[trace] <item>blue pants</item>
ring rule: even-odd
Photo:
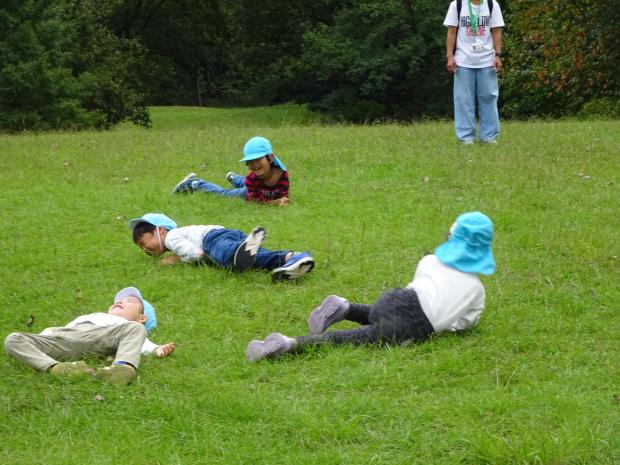
[[[192,189],[195,191],[200,191],[217,194],[232,198],[237,197],[245,199],[247,198],[247,188],[244,183],[240,184],[233,184],[234,188],[228,189],[202,179],[199,179],[191,182]],[[244,177],[236,176],[241,178],[243,182]]]
[[[213,230],[206,234],[203,240],[203,250],[208,257],[220,267],[226,268],[232,265],[235,252],[240,245],[245,241],[248,235],[241,231],[222,228]],[[253,268],[272,270],[281,266],[286,262],[286,256],[290,251],[271,251],[262,247],[257,251],[256,261],[252,267]]]
[[[456,136],[460,141],[474,141],[476,137],[475,112],[477,102],[480,131],[480,141],[494,141],[500,133],[499,115],[497,107],[499,92],[497,74],[493,67],[479,68],[472,68],[458,67],[454,76],[453,89],[455,128]]]

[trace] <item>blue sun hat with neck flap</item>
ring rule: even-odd
[[[273,154],[272,146],[269,140],[263,137],[257,136],[248,140],[245,145],[243,151],[244,157],[238,162],[242,163],[260,158],[264,156]],[[283,171],[286,171],[286,167],[277,156],[274,155],[273,165],[279,168]]]
[[[460,215],[450,229],[450,235],[447,241],[436,248],[434,253],[442,263],[459,271],[489,275],[495,273],[495,262],[492,251],[493,229],[493,224],[489,217],[480,212],[468,212]]]
[[[154,307],[147,301],[143,298],[140,292],[137,288],[133,287],[127,287],[120,290],[116,295],[114,299],[114,303],[118,302],[124,298],[129,296],[136,297],[140,300],[143,306],[143,312],[147,319],[144,325],[148,333],[149,333],[157,327],[157,320]]]
[[[128,222],[129,228],[133,230],[137,224],[144,222],[151,224],[157,227],[162,227],[167,230],[175,229],[177,225],[172,219],[165,215],[160,213],[146,213],[142,217],[133,219]]]

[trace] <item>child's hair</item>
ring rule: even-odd
[[[146,233],[150,233],[154,231],[157,227],[151,223],[145,222],[140,222],[133,227],[133,243],[137,243],[141,236]]]

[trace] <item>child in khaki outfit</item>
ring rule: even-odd
[[[39,334],[14,332],[8,335],[5,341],[5,349],[8,354],[25,364],[44,372],[63,377],[69,377],[81,374],[88,374],[116,384],[128,384],[135,378],[141,354],[154,354],[158,357],[170,356],[176,345],[172,342],[162,345],[157,345],[148,340],[146,324],[150,315],[155,321],[155,311],[151,304],[144,300],[139,290],[133,287],[123,289],[116,294],[114,302],[108,309],[107,313],[93,313],[80,316],[63,327],[48,327]],[[62,362],[58,360],[72,360],[85,355],[104,356],[116,356],[111,366],[94,371],[83,361],[72,361]]]

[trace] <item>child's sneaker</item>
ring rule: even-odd
[[[66,378],[70,378],[85,374],[91,375],[94,374],[94,370],[87,365],[84,361],[77,361],[73,362],[65,362],[59,363],[53,366],[48,371],[55,376]]]
[[[246,357],[248,361],[253,362],[265,358],[269,358],[276,357],[284,353],[291,351],[297,347],[297,341],[293,338],[288,337],[280,333],[270,333],[264,341],[256,340],[251,341],[246,348]]]
[[[309,252],[305,252],[301,253],[294,253],[292,257],[282,266],[272,270],[272,281],[285,280],[289,280],[296,279],[309,272],[313,269],[315,263]]]
[[[136,376],[136,370],[133,366],[126,364],[118,364],[107,367],[97,369],[96,374],[96,378],[115,384],[124,385],[129,384]]]
[[[192,172],[185,176],[180,182],[176,184],[171,193],[181,193],[190,192],[193,190],[190,182],[197,180],[198,176]]]
[[[227,173],[225,177],[228,182],[232,184],[232,178],[236,176],[239,176],[234,172],[231,171]]]
[[[255,227],[247,237],[245,241],[236,249],[233,261],[233,269],[238,272],[244,271],[250,268],[256,261],[256,255],[266,237],[266,230],[262,227]]]
[[[344,298],[334,295],[330,295],[324,299],[320,306],[313,310],[308,317],[308,325],[310,334],[315,335],[321,334],[330,326],[340,321],[344,320],[349,310],[349,302]]]

